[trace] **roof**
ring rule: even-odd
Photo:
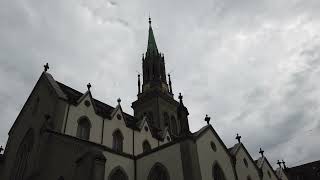
[[[158,51],[156,43],[153,32],[151,25],[151,20],[149,17],[149,29],[148,42],[147,53],[156,54],[158,54]]]
[[[289,179],[293,179],[294,180],[298,178],[302,178],[305,180],[311,180],[320,179],[320,160],[312,162],[289,168],[286,168],[285,171],[288,176]]]
[[[60,82],[56,81],[56,82],[66,97],[67,101],[71,104],[76,105],[78,104],[78,101],[84,94]],[[111,106],[96,99],[92,98],[95,108],[97,115],[98,115],[104,118],[111,118],[112,113],[116,108]],[[144,120],[139,120],[132,116],[124,112],[123,113],[124,119],[127,127],[132,129],[135,130],[141,130],[142,126],[141,122],[144,122]],[[159,129],[149,124],[148,124],[150,128],[151,133],[153,137],[159,140],[163,140],[164,139],[163,135],[164,133]],[[163,130],[166,131],[166,129]]]

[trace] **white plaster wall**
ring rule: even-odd
[[[110,148],[112,148],[113,137],[112,135],[115,130],[119,129],[121,132],[123,136],[123,152],[125,153],[132,154],[133,152],[133,130],[129,128],[127,128],[122,114],[120,109],[117,109],[117,110],[111,120],[105,120],[104,125],[103,141],[103,145],[105,145]],[[119,121],[117,118],[117,114],[120,114],[121,118]]]
[[[167,134],[163,137],[165,137],[163,141],[159,141],[159,144],[160,146],[165,144],[169,142],[171,142],[171,137],[170,136],[168,131],[169,131],[169,129],[166,133]],[[170,138],[170,141],[167,140],[167,136],[168,137]]]
[[[147,140],[151,146],[152,149],[158,147],[158,140],[152,137],[149,126],[148,126],[147,122],[145,122],[141,130],[142,131],[134,131],[134,141],[135,155],[141,154],[143,151],[143,147],[142,145],[145,140]],[[148,131],[145,130],[145,127],[149,128],[148,129]]]
[[[80,118],[86,116],[90,121],[91,125],[89,141],[90,141],[101,144],[102,130],[102,124],[103,118],[97,115],[94,110],[89,94],[88,93],[84,99],[76,106],[70,105],[70,107],[67,121],[65,134],[71,135],[76,137],[79,117]],[[85,106],[84,102],[87,100],[91,102],[91,104],[89,107]]]
[[[150,171],[154,164],[158,162],[165,166],[167,168],[170,178],[170,180],[183,180],[183,172],[182,165],[180,148],[180,144],[175,144],[156,152],[152,153],[137,160],[137,179],[140,180],[147,180]]]
[[[219,164],[224,173],[226,180],[235,180],[235,175],[233,170],[232,163],[229,157],[229,156],[225,150],[222,145],[210,130],[208,130],[196,141],[198,152],[199,161],[201,174],[203,180],[211,180],[212,178],[212,171],[213,165],[216,161]],[[216,152],[212,151],[210,143],[212,141],[215,143],[216,147]]]
[[[262,166],[263,177],[262,180],[277,180],[277,177],[272,168],[272,167],[269,166],[267,162],[264,162]],[[271,177],[269,177],[268,172],[269,170]]]
[[[238,180],[247,180],[247,177],[250,176],[252,180],[258,180],[260,179],[258,170],[255,167],[254,162],[251,161],[249,157],[245,151],[241,146],[236,155],[236,171],[238,176]],[[248,167],[246,167],[243,160],[244,158],[246,159],[248,163]]]
[[[119,166],[124,170],[128,177],[128,180],[133,180],[134,178],[134,161],[131,159],[118,155],[105,151],[104,154],[105,158],[106,156],[105,173],[105,180],[108,180],[110,174],[113,169]]]

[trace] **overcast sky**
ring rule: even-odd
[[[258,151],[261,146],[273,166],[277,159],[284,159],[289,166],[320,159],[320,85],[319,81],[320,69],[320,0],[243,0],[239,1],[225,0],[175,0],[158,1],[152,0],[120,0],[116,1],[98,0],[0,0],[0,112],[1,116],[0,135],[0,144],[5,145],[8,131],[13,123],[43,70],[43,63],[50,63],[50,72],[55,79],[85,93],[87,83],[91,82],[94,97],[113,106],[117,105],[116,98],[121,97],[124,111],[132,114],[131,103],[136,99],[137,89],[137,73],[141,71],[141,57],[147,46],[148,17],[150,12],[158,49],[165,55],[167,73],[171,73],[175,98],[180,91],[184,96],[184,102],[190,113],[189,120],[192,131],[196,131],[206,124],[204,121],[205,113],[212,117],[211,123],[227,146],[231,147],[236,142],[235,137],[236,133],[241,134],[243,142],[254,159],[259,158]]]

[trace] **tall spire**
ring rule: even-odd
[[[149,15],[149,30],[148,41],[147,54],[158,54],[158,51],[156,43],[153,32],[151,24],[151,19]]]

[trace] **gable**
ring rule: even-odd
[[[245,148],[242,143],[241,143],[238,148],[236,153],[235,154],[236,161],[235,165],[237,174],[239,180],[247,180],[247,177],[249,177],[252,179],[260,179],[259,172],[260,171],[253,160],[250,155]]]
[[[66,98],[64,94],[55,82],[50,74],[48,73],[43,72],[36,83],[26,101],[13,124],[8,133],[10,135],[22,118],[22,116],[25,116],[25,112],[32,110],[34,105],[33,103],[40,93],[41,93],[43,97],[41,97],[40,101],[45,102],[47,101],[42,101],[46,98],[57,98],[64,99]],[[45,107],[49,109],[53,105],[53,103],[46,103],[49,107]]]
[[[206,126],[205,129],[201,129],[199,134],[199,132],[198,132],[194,134],[196,136],[195,139],[197,146],[198,155],[200,167],[201,175],[203,179],[212,179],[212,169],[215,164],[218,164],[224,174],[226,179],[231,180],[235,180],[236,178],[235,171],[231,157],[226,147],[220,138],[211,126]]]
[[[263,160],[261,168],[263,173],[263,178],[261,179],[265,180],[269,179],[274,180],[278,180],[277,176],[276,176],[275,172],[272,167],[268,161],[264,156],[263,159]]]

